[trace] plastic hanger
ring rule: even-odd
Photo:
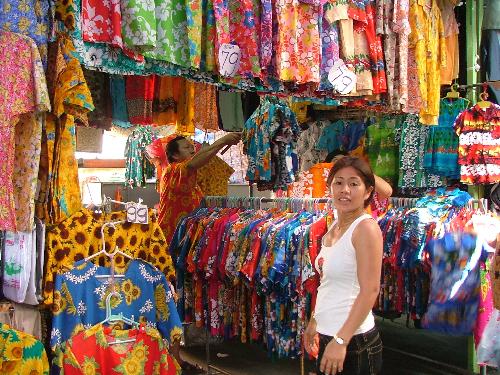
[[[485,110],[485,109],[490,107],[492,103],[493,102],[488,101],[487,98],[488,100],[487,84],[483,84],[483,91],[479,96],[481,100],[476,104],[479,108]]]
[[[455,83],[451,85],[451,87],[450,91],[446,94],[446,98],[451,99],[456,99],[460,98],[460,94],[458,90],[459,86]]]
[[[137,328],[141,325],[134,320],[130,318],[125,317],[122,313],[116,314],[112,314],[111,307],[111,296],[115,296],[121,299],[121,295],[118,292],[114,291],[109,293],[106,299],[106,317],[100,324],[112,323],[117,322],[124,322],[132,327]],[[109,345],[127,343],[131,342],[135,342],[136,340],[134,337],[133,339],[119,340],[114,341],[109,343]]]

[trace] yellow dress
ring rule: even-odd
[[[420,92],[423,104],[419,114],[421,124],[429,125],[437,125],[439,116],[440,96],[441,69],[446,67],[447,62],[446,49],[446,44],[444,34],[444,29],[441,14],[436,0],[411,0],[409,19],[412,32],[409,37],[410,48],[414,48],[419,82]]]

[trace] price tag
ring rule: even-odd
[[[339,59],[334,64],[329,73],[328,78],[331,83],[336,91],[343,95],[351,93],[354,89],[357,81],[357,77],[355,73],[348,69],[343,60]]]
[[[128,222],[140,224],[148,224],[148,207],[140,203],[129,202],[126,204],[127,220]]]
[[[219,47],[218,57],[219,67],[219,72],[222,76],[229,77],[233,77],[237,72],[239,68],[241,56],[241,52],[239,46],[231,44],[225,43]]]

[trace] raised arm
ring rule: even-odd
[[[229,133],[224,136],[216,141],[211,145],[202,149],[193,156],[187,163],[187,168],[192,170],[196,170],[205,165],[209,162],[211,158],[215,156],[224,146],[237,144],[241,138],[241,133]]]

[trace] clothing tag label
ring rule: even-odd
[[[339,59],[334,64],[329,73],[328,78],[331,83],[336,91],[343,95],[351,93],[354,89],[356,84],[357,78],[356,74],[347,68],[343,60]]]
[[[140,224],[148,224],[148,207],[139,203],[131,202],[126,203],[127,220],[128,222]]]
[[[222,76],[227,77],[232,77],[235,75],[239,68],[241,56],[241,52],[239,46],[231,44],[225,43],[219,47],[218,59],[219,65],[219,72]]]

